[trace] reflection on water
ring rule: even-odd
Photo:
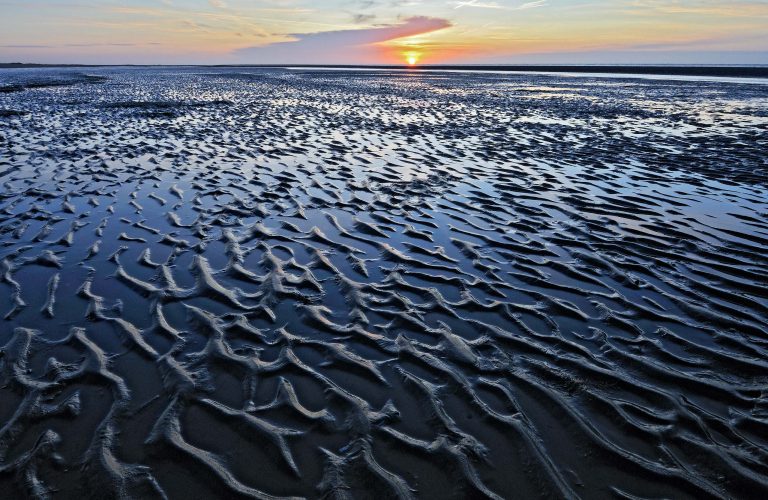
[[[149,68],[0,71],[0,299],[0,490],[11,497],[103,495],[170,498],[304,496],[468,498],[473,497],[742,497],[768,494],[766,364],[768,212],[764,147],[768,107],[764,87],[723,82],[617,81],[538,75]]]

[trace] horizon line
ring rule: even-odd
[[[768,64],[609,64],[605,63],[593,64],[418,64],[414,65],[360,64],[124,64],[38,63],[10,62],[12,63],[0,63],[0,69],[47,68],[105,68],[114,67],[157,68],[162,67],[241,68],[279,68],[288,69],[292,68],[303,69],[323,68],[388,70],[443,70],[447,71],[458,70],[527,72],[584,73],[617,73],[650,75],[728,77],[755,78],[768,78]]]

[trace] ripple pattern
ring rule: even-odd
[[[768,126],[768,96],[765,85],[520,75],[157,68],[153,69],[0,71],[0,490],[15,498],[580,498],[765,498],[768,494]]]

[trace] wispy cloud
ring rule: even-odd
[[[761,18],[768,18],[768,4],[765,0],[741,1],[724,2],[719,0],[633,0],[627,8],[630,13],[638,15],[675,15],[714,16],[728,18]]]
[[[454,2],[456,10],[465,7],[489,9],[512,10],[524,10],[543,6],[547,5],[547,0],[539,0],[528,2],[515,6],[503,5],[496,2],[485,2],[481,0],[463,0]]]
[[[61,48],[80,48],[103,47],[130,47],[151,46],[162,45],[158,42],[130,43],[122,43],[116,42],[114,43],[76,43],[60,44],[56,45],[52,44],[20,44],[0,45],[0,48],[19,49],[38,49]]]
[[[237,50],[234,55],[240,59],[255,63],[287,63],[291,64],[331,62],[358,63],[368,63],[376,60],[382,50],[380,44],[396,40],[430,33],[451,27],[452,23],[445,19],[419,16],[404,19],[399,23],[364,29],[354,29],[290,35],[293,40],[257,47],[250,47]]]

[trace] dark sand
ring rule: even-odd
[[[768,497],[768,88],[765,84],[483,74],[241,69],[99,69],[0,70],[0,395],[0,495],[4,498],[220,498],[289,496],[343,498],[703,498]]]

